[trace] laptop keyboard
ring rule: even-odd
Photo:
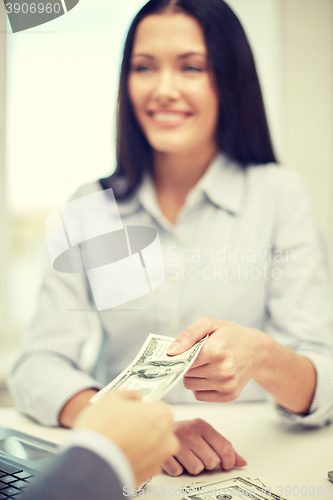
[[[0,461],[0,500],[7,500],[11,498],[19,499],[23,489],[27,487],[30,481],[33,479],[34,475],[22,469],[22,468],[13,466]]]

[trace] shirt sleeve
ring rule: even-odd
[[[99,433],[94,431],[82,429],[70,431],[64,445],[64,451],[70,448],[78,446],[79,447],[88,449],[97,455],[110,465],[110,468],[115,471],[123,485],[127,487],[131,490],[135,487],[135,482],[133,473],[129,461],[123,453],[111,440]]]
[[[333,344],[332,291],[328,268],[325,262],[323,249],[320,244],[320,235],[309,196],[300,178],[293,173],[281,191],[280,201],[277,208],[276,221],[273,237],[272,258],[274,273],[268,284],[267,321],[264,330],[277,341],[311,360],[315,368],[317,376],[316,390],[308,414],[303,415],[294,414],[279,406],[275,406],[282,418],[308,426],[322,426],[331,420],[333,415]]]
[[[8,383],[16,405],[19,410],[47,426],[59,426],[59,415],[64,405],[76,394],[88,388],[100,389],[101,385],[92,378],[83,368],[80,355],[82,347],[93,331],[92,315],[95,314],[90,302],[83,275],[59,273],[50,268],[47,273],[42,288],[37,313],[29,329],[23,336],[21,344],[21,353],[9,376]]]
[[[86,389],[93,388],[99,390],[102,386],[86,372],[81,360],[81,351],[86,342],[94,332],[97,323],[92,320],[95,313],[85,275],[57,272],[52,267],[47,255],[47,267],[44,282],[41,290],[37,312],[30,327],[22,337],[20,355],[11,372],[8,379],[8,384],[17,408],[22,412],[32,417],[39,422],[48,426],[59,426],[59,415],[65,404],[76,394]],[[91,183],[80,187],[71,200],[96,192],[101,188],[97,183]]]

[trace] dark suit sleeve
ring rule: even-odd
[[[20,496],[20,500],[116,500],[124,500],[127,498],[123,494],[123,486],[117,475],[104,460],[94,453],[84,448],[77,447],[73,447],[62,453],[52,462],[52,467],[40,474],[36,481]]]

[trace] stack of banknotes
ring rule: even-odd
[[[231,500],[236,498],[258,500],[264,500],[268,499],[272,500],[285,500],[284,498],[272,492],[270,487],[268,486],[258,478],[238,477],[226,480],[214,480],[207,482],[199,481],[195,482],[190,485],[183,487],[182,491],[185,499],[196,500]]]

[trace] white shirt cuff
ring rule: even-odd
[[[76,429],[69,432],[67,437],[63,444],[63,450],[77,446],[90,450],[108,463],[113,470],[118,476],[123,485],[131,488],[132,490],[135,486],[135,482],[133,472],[129,462],[124,454],[111,440],[99,433],[91,430],[81,429]]]

